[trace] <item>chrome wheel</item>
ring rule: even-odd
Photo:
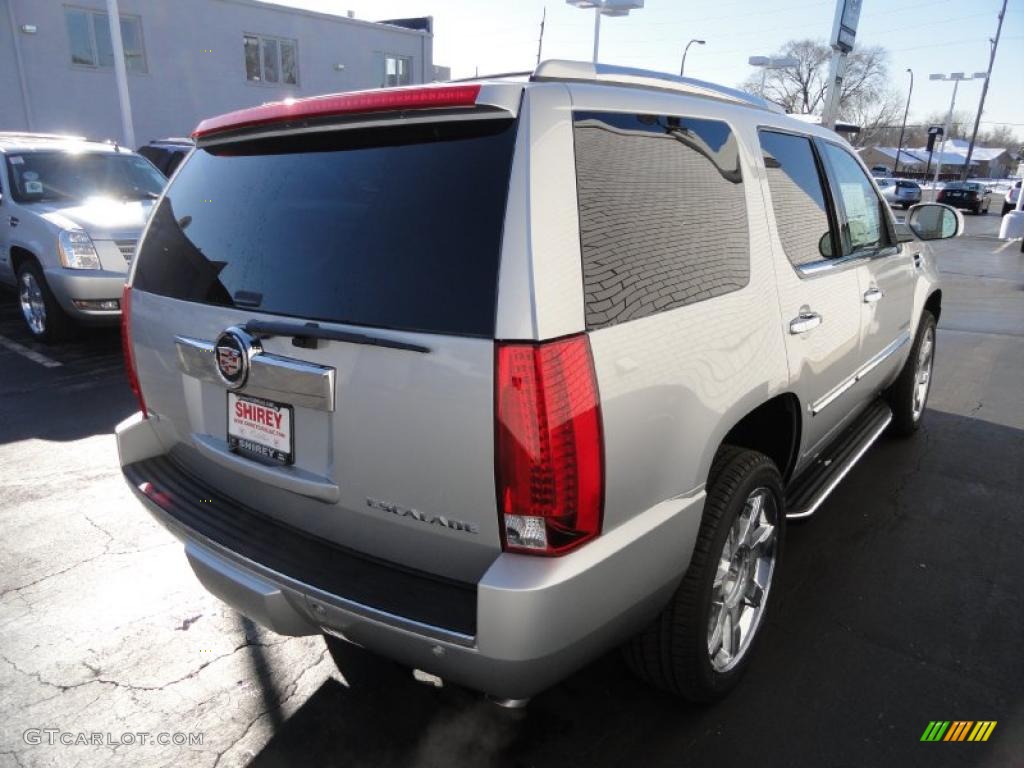
[[[44,335],[46,328],[46,310],[41,287],[32,271],[25,271],[21,276],[19,282],[19,299],[23,316],[32,333],[38,336]]]
[[[774,572],[778,547],[778,506],[772,491],[760,486],[748,496],[743,509],[731,526],[720,557],[713,583],[707,639],[708,654],[714,671],[724,673],[733,668],[746,653],[762,619]]]
[[[915,422],[921,418],[929,392],[934,356],[935,329],[930,325],[926,330],[919,349],[913,390],[912,417]]]

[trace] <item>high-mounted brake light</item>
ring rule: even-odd
[[[425,109],[435,109],[474,106],[480,90],[480,84],[439,86],[389,89],[328,95],[270,103],[225,114],[201,121],[191,136],[198,138],[221,132],[271,123],[348,114]]]
[[[588,336],[579,335],[547,343],[498,343],[496,355],[496,481],[504,550],[543,555],[561,555],[600,534],[603,505],[603,440],[598,391]]]
[[[144,418],[148,418],[147,408],[138,379],[134,358],[131,335],[131,286],[126,283],[122,290],[121,309],[121,321],[120,325],[122,346],[125,367],[129,385],[137,400],[141,411]]]

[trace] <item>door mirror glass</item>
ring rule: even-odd
[[[963,227],[963,222],[960,214],[955,209],[942,204],[931,203],[914,206],[911,208],[907,217],[907,225],[920,240],[935,240],[952,238],[961,234]]]

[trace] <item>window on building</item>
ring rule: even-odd
[[[103,12],[80,9],[66,8],[65,12],[70,44],[72,65],[103,68],[113,68],[114,63],[113,48],[110,33],[108,15]],[[147,73],[147,68],[141,21],[139,17],[122,15],[120,19],[121,33],[127,72],[140,73]]]
[[[387,87],[393,86],[408,85],[412,83],[412,58],[392,55],[386,55],[384,61],[384,75],[382,86]]]
[[[253,34],[245,34],[243,40],[244,55],[247,80],[253,82],[278,83],[298,85],[297,45],[295,40],[285,39]]]
[[[832,235],[825,194],[810,140],[806,137],[761,130],[760,139],[774,211],[779,239],[787,257],[795,267],[832,257]]]
[[[586,325],[592,330],[660,313],[739,290],[749,283],[750,259],[746,201],[736,139],[728,124],[716,120],[660,115],[593,112],[573,112],[580,239],[582,253]]]

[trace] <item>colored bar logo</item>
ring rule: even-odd
[[[998,721],[930,721],[920,739],[923,742],[952,741],[961,742],[965,741],[980,742],[988,740]]]

